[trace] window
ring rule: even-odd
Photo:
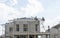
[[[9,29],[10,32],[14,30],[13,29],[11,26]]]
[[[28,31],[28,24],[23,24],[23,31]]]
[[[28,31],[28,28],[24,28],[24,31]]]
[[[35,25],[35,29],[37,32],[38,28],[38,24]]]
[[[19,31],[19,24],[16,24],[16,31]]]

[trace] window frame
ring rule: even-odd
[[[23,24],[23,30],[24,32],[28,31],[28,24]]]
[[[19,31],[19,24],[16,24],[16,31]]]
[[[13,30],[12,26],[11,28],[10,26],[9,31],[12,32]]]
[[[38,24],[35,24],[35,31],[38,31]]]

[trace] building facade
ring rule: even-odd
[[[59,24],[55,25],[55,26],[51,28],[49,34],[50,32],[50,38],[60,38],[60,24]],[[45,36],[40,37],[43,38],[45,38]],[[48,32],[48,31],[49,30],[45,31]]]
[[[5,38],[38,38],[38,35],[41,35],[46,34],[46,35],[50,33],[40,33],[40,21],[36,18],[19,18],[12,21],[13,22],[7,23],[5,25]]]
[[[37,19],[25,18],[19,18],[21,19],[16,19],[12,21],[14,22],[6,23],[5,26],[5,30],[6,28],[5,33],[5,37],[8,38],[26,38],[31,37],[29,38],[34,38],[34,35],[36,37],[38,36],[34,34],[37,33],[41,32],[40,31],[40,27],[39,22]]]

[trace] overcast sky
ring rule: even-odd
[[[31,16],[35,17],[36,16],[40,18],[43,17],[45,18],[45,22],[44,25],[47,30],[46,26],[47,27],[49,24],[51,28],[52,26],[56,25],[54,24],[60,23],[60,0],[0,0],[0,24],[3,24],[7,22],[8,20],[16,18],[25,17],[31,17]],[[1,29],[0,30],[3,28],[0,26]],[[1,30],[0,33],[1,35]]]

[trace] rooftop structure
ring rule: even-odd
[[[56,29],[60,28],[60,23],[58,24],[51,28],[56,28]]]

